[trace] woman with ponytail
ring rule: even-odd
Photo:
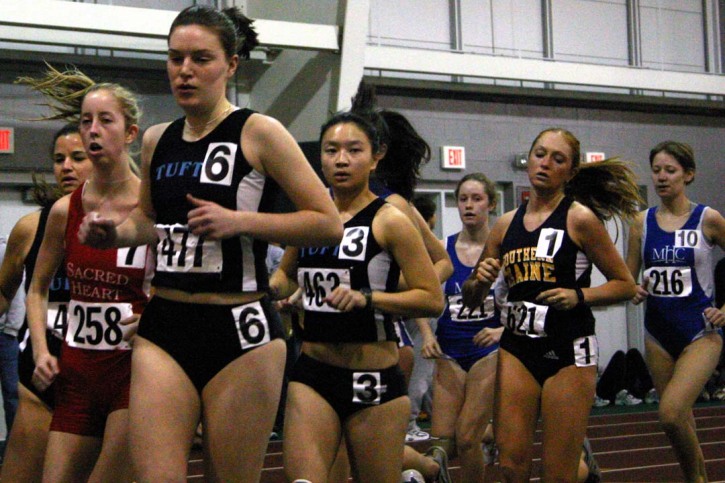
[[[516,210],[504,214],[493,227],[477,266],[463,288],[464,306],[478,307],[498,277],[494,296],[505,328],[501,339],[494,395],[494,430],[503,481],[527,481],[530,477],[534,432],[539,415],[543,421],[542,481],[575,481],[586,428],[595,390],[598,356],[593,316],[590,306],[603,306],[627,300],[635,294],[634,280],[604,227],[603,220],[615,215],[631,218],[638,212],[639,196],[632,171],[621,161],[611,160],[581,165],[579,140],[565,129],[555,128],[542,131],[533,142],[528,157],[528,174],[532,189],[531,199]],[[592,263],[603,273],[607,281],[598,287],[589,287],[587,275]]]
[[[315,246],[339,243],[343,228],[332,201],[291,135],[277,120],[234,105],[226,98],[226,85],[257,43],[252,24],[236,7],[220,11],[207,6],[192,6],[182,11],[172,23],[168,39],[167,72],[175,99],[185,117],[149,128],[143,139],[140,207],[120,226],[95,214],[87,216],[83,241],[98,246],[128,246],[158,242],[156,271],[153,282],[156,292],[140,323],[134,346],[130,409],[130,437],[132,458],[139,482],[186,480],[188,456],[198,422],[202,420],[205,475],[209,481],[258,482],[279,400],[286,354],[281,324],[266,295],[269,287],[265,261],[268,240],[291,245]],[[283,214],[262,213],[271,209],[269,177],[278,183],[299,210]]]
[[[129,249],[97,249],[79,244],[78,235],[85,214],[96,211],[116,223],[122,222],[138,204],[140,181],[132,169],[133,163],[129,150],[139,131],[140,109],[132,93],[116,83],[96,83],[78,70],[59,71],[50,67],[43,77],[18,79],[45,95],[56,114],[47,118],[77,122],[85,153],[94,169],[85,183],[53,204],[48,216],[26,298],[28,323],[35,367],[31,381],[41,394],[54,384],[54,406],[43,467],[43,482],[85,481],[98,482],[133,482],[132,468],[129,464],[128,413],[131,366],[130,338],[135,330],[138,316],[148,301],[147,277],[153,272],[148,247]],[[56,278],[60,264],[64,265],[70,297],[65,314],[58,304]],[[54,352],[55,336],[62,339],[59,356]],[[49,318],[53,308],[59,311]]]

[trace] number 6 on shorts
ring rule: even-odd
[[[270,341],[269,324],[261,304],[258,300],[232,309],[232,313],[234,318],[242,350],[246,350],[266,344]]]

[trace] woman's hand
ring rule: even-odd
[[[35,361],[36,366],[31,379],[33,383],[39,391],[43,392],[53,383],[60,371],[59,368],[57,358],[48,353],[38,355]]]
[[[238,216],[239,212],[222,207],[216,203],[196,198],[187,193],[187,200],[195,207],[188,212],[188,223],[190,231],[197,236],[203,236],[208,239],[219,240],[229,238],[241,233]]]
[[[357,308],[361,309],[365,308],[368,303],[365,296],[359,291],[351,289],[350,287],[338,286],[330,295],[324,298],[323,302],[325,302],[332,307],[343,312],[349,312]]]
[[[703,314],[709,323],[716,327],[725,327],[725,313],[721,310],[717,308],[713,307],[709,307],[704,310]]]
[[[78,234],[78,238],[81,243],[91,246],[95,248],[104,249],[110,248],[114,246],[117,239],[117,233],[115,223],[110,219],[101,217],[98,212],[92,211],[85,216],[79,228]]]
[[[138,314],[134,314],[120,321],[120,325],[125,327],[123,339],[124,341],[129,342],[130,345],[133,345],[133,339],[137,332],[138,328],[138,324],[140,320],[141,316]]]
[[[504,329],[503,327],[499,327],[495,328],[486,327],[481,330],[473,337],[473,341],[477,346],[482,347],[488,347],[499,343]]]
[[[536,298],[536,302],[541,304],[550,306],[558,310],[563,311],[570,310],[576,307],[579,303],[578,295],[574,289],[558,288],[551,289],[541,292]]]
[[[490,284],[494,283],[501,269],[501,265],[500,261],[494,258],[486,258],[477,265],[475,275],[476,281],[483,283]]]
[[[630,300],[635,306],[641,303],[648,297],[649,293],[647,290],[649,280],[646,277],[641,285],[637,285],[636,290],[636,295]]]
[[[423,344],[421,348],[421,354],[424,358],[429,359],[433,359],[442,358],[444,355],[436,338],[434,334],[424,336]]]

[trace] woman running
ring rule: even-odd
[[[205,6],[193,6],[182,11],[173,21],[169,32],[167,70],[174,98],[186,115],[176,121],[151,127],[145,132],[142,150],[142,183],[140,205],[121,226],[94,214],[88,217],[82,240],[97,246],[129,246],[158,242],[156,270],[153,281],[156,293],[141,319],[133,353],[133,378],[130,397],[131,453],[138,481],[186,480],[188,456],[198,422],[202,420],[205,475],[209,481],[257,482],[259,478],[280,395],[286,352],[280,320],[271,309],[265,263],[267,240],[296,245],[326,245],[339,242],[343,228],[331,199],[291,135],[276,120],[228,102],[225,88],[258,40],[250,22],[236,7],[221,11]],[[298,212],[281,214],[264,213],[271,208],[272,185],[267,178],[275,180],[298,208]]]
[[[724,307],[716,307],[713,298],[713,250],[716,245],[725,250],[725,220],[719,212],[709,207],[691,201],[686,194],[686,187],[695,180],[696,168],[693,150],[688,144],[674,141],[665,141],[652,148],[649,158],[653,183],[660,200],[659,205],[640,212],[630,230],[627,265],[636,278],[643,267],[642,282],[633,301],[636,305],[646,300],[645,323],[645,356],[659,399],[659,420],[672,445],[687,482],[707,482],[704,457],[697,436],[692,408],[718,363],[723,343]]]
[[[57,112],[55,118],[80,119],[80,132],[85,150],[94,167],[88,181],[70,195],[61,198],[51,209],[27,297],[27,315],[36,366],[32,381],[41,392],[56,381],[55,403],[43,469],[43,481],[113,481],[124,482],[133,480],[128,453],[128,401],[131,365],[131,353],[128,339],[134,330],[133,324],[147,303],[147,277],[151,271],[147,247],[102,250],[80,245],[78,231],[85,214],[94,211],[119,224],[138,204],[140,181],[133,172],[129,148],[137,136],[140,113],[135,97],[119,84],[95,83],[78,70],[61,72],[51,68],[42,79],[20,79],[47,96]],[[51,354],[46,341],[46,331],[49,291],[60,261],[64,261],[70,290],[68,321],[59,358]]]
[[[57,187],[48,185],[39,178],[34,178],[33,198],[42,209],[24,216],[16,223],[9,237],[8,248],[0,273],[0,313],[4,313],[7,302],[11,300],[21,283],[25,272],[25,291],[29,289],[36,260],[45,231],[45,227],[52,205],[59,197],[69,194],[86,181],[92,172],[93,166],[84,149],[77,123],[69,123],[55,133],[50,148],[50,158],[53,162],[53,173]],[[49,429],[55,405],[54,383],[44,391],[39,391],[31,381],[35,366],[31,341],[26,321],[18,334],[20,352],[18,361],[19,383],[18,387],[19,403],[13,426],[7,440],[0,479],[6,481],[40,482]],[[51,355],[58,357],[67,321],[68,302],[70,298],[69,287],[65,272],[65,265],[61,262],[49,288],[46,342]]]
[[[614,214],[633,216],[638,208],[639,194],[632,173],[623,163],[611,160],[580,165],[580,142],[567,130],[556,128],[542,131],[532,143],[528,158],[528,175],[532,188],[530,201],[505,214],[494,225],[476,269],[464,287],[464,306],[478,307],[496,279],[501,276],[495,295],[505,329],[500,342],[494,399],[494,430],[503,481],[529,481],[535,426],[540,414],[543,420],[543,481],[576,481],[577,470],[595,389],[598,353],[591,306],[606,305],[630,299],[635,293],[634,281],[608,234],[601,220]],[[603,273],[607,281],[598,287],[580,287],[577,280],[590,264],[589,259]]]
[[[442,308],[442,294],[431,262],[415,225],[403,214],[369,190],[369,176],[382,156],[379,132],[369,120],[355,113],[343,113],[335,116],[321,128],[321,141],[323,173],[331,188],[345,230],[341,245],[322,248],[288,248],[280,268],[273,277],[272,289],[281,297],[291,294],[298,284],[302,288],[305,313],[302,354],[292,373],[286,413],[284,448],[285,472],[289,480],[326,482],[342,438],[346,442],[354,478],[362,482],[399,482],[409,407],[405,382],[398,366],[398,351],[391,313],[418,316],[437,314]],[[408,286],[396,292],[400,272]]]

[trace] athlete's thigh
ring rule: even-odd
[[[555,481],[560,477],[568,478],[575,476],[596,386],[596,366],[582,367],[571,365],[563,368],[545,382],[542,392],[541,403],[541,412],[543,423],[543,455],[544,481]]]
[[[452,361],[443,359],[437,359],[434,377],[432,426],[431,431],[434,436],[451,438],[455,435],[456,422],[464,402],[466,374],[458,364]]]
[[[374,407],[367,408],[352,415],[344,424],[344,430],[353,476],[357,483],[399,483],[404,447],[404,441],[410,408],[410,402],[408,396],[403,396]]]
[[[283,339],[277,339],[242,355],[230,363],[210,380],[202,392],[204,440],[208,481],[258,481],[269,439],[278,407],[286,356],[286,347]]]
[[[663,394],[674,373],[675,365],[675,361],[669,353],[654,339],[650,335],[645,335],[645,357],[646,363],[652,377],[653,383],[658,394]]]
[[[335,459],[342,436],[341,422],[336,412],[322,396],[307,385],[297,382],[290,382],[288,389],[284,426],[283,456],[285,473],[289,481],[299,478],[316,482],[324,482]]]
[[[487,424],[493,413],[493,394],[495,382],[498,354],[494,352],[476,362],[468,372],[465,384],[465,400],[459,416],[456,431],[459,438],[464,438],[468,441],[482,441]]]
[[[87,481],[100,452],[102,440],[98,438],[54,431],[50,431],[43,469],[43,482],[46,483]]]
[[[8,437],[0,476],[0,480],[8,482],[26,482],[31,483],[41,481],[44,457],[46,451],[49,429],[52,416],[51,410],[33,393],[19,383],[19,405],[10,434]]]
[[[110,482],[133,482],[133,472],[130,463],[130,452],[128,434],[129,428],[128,409],[120,409],[109,414],[106,421],[101,451],[89,481],[101,483]]]
[[[522,363],[514,356],[503,349],[499,349],[496,379],[494,390],[494,432],[496,443],[499,448],[502,463],[514,461],[530,464],[535,426],[538,418],[541,389],[538,383]]]
[[[200,402],[198,393],[183,370],[170,355],[151,342],[137,335],[134,342],[129,408],[129,438],[134,471],[141,482],[153,481],[163,478],[186,478],[186,469],[193,436],[199,420]]]
[[[676,361],[672,377],[664,390],[660,395],[660,406],[674,405],[674,409],[683,409],[692,407],[707,381],[711,376],[718,363],[723,343],[722,338],[719,334],[711,333],[689,344]]]

